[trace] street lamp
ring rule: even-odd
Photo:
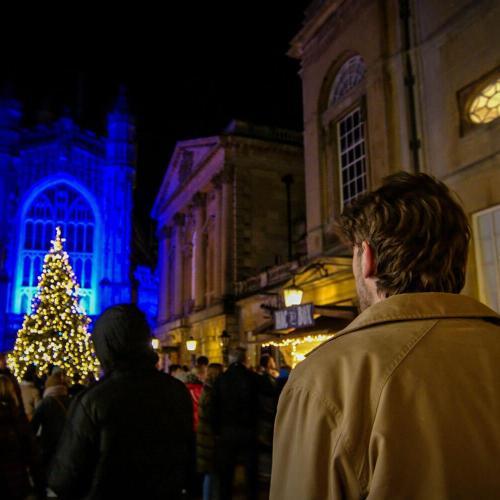
[[[288,307],[301,304],[303,294],[303,290],[299,287],[295,285],[295,278],[294,276],[292,285],[283,289],[284,300],[285,302],[285,306]]]
[[[158,350],[159,346],[159,339],[157,338],[152,338],[151,342],[152,346],[155,351]]]
[[[191,361],[192,367],[194,367],[196,363],[196,355],[195,353],[197,345],[197,342],[191,335],[188,340],[186,342],[186,348],[191,354]]]
[[[228,363],[228,350],[231,337],[230,336],[227,331],[228,330],[223,330],[222,334],[219,336],[223,354],[223,362],[226,366]]]
[[[197,342],[191,335],[190,337],[186,342],[186,346],[187,350],[191,352],[196,351],[197,343]]]

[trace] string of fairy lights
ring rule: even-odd
[[[294,368],[298,364],[305,359],[305,354],[297,352],[297,346],[305,344],[311,344],[313,343],[318,344],[326,341],[334,337],[334,334],[319,334],[315,335],[309,335],[304,337],[296,338],[289,338],[277,340],[273,340],[266,343],[262,344],[262,347],[267,347],[271,346],[276,347],[291,347],[292,364]]]
[[[8,356],[8,363],[17,378],[21,379],[29,365],[34,365],[39,376],[47,372],[50,366],[55,365],[61,368],[71,380],[83,383],[89,375],[97,375],[98,365],[88,331],[88,327],[91,321],[79,304],[79,286],[63,245],[65,239],[61,237],[61,230],[57,226],[55,239],[51,243],[49,253],[45,256],[41,275],[38,278],[37,291],[32,301],[30,314],[25,315],[22,327],[18,332],[13,352]]]

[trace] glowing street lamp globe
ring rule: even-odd
[[[284,299],[286,308],[291,306],[300,305],[302,301],[303,291],[301,288],[295,285],[291,285],[293,286],[288,287],[283,290]]]
[[[191,336],[186,342],[186,346],[187,350],[191,352],[196,351],[197,343],[197,341]]]

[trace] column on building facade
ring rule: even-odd
[[[216,211],[213,230],[214,232],[214,247],[212,267],[214,284],[214,297],[216,300],[221,298],[221,261],[220,257],[221,243],[221,234],[222,200],[222,177],[218,173],[212,180],[212,184],[214,185],[215,193],[215,201]]]
[[[233,201],[232,190],[233,186],[234,168],[230,165],[226,165],[221,173],[222,187],[221,212],[220,263],[221,273],[221,295],[224,296],[232,292],[232,271],[231,267],[232,257],[232,231]]]
[[[181,212],[174,215],[175,233],[174,239],[175,243],[175,254],[173,266],[174,280],[174,286],[172,291],[174,308],[174,316],[177,317],[182,316],[183,312],[183,251],[182,231],[186,217]]]
[[[170,283],[169,276],[169,254],[170,250],[171,228],[164,225],[160,230],[158,235],[159,239],[159,252],[160,274],[158,312],[158,321],[160,324],[168,320],[170,315],[170,292],[169,287]]]
[[[194,304],[195,309],[201,309],[205,304],[205,295],[206,291],[205,286],[206,282],[205,259],[205,251],[203,243],[203,232],[205,220],[206,208],[206,195],[203,193],[197,193],[193,198],[194,213],[195,221],[194,248],[194,264],[192,284]]]

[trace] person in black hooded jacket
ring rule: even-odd
[[[135,305],[117,305],[106,310],[95,323],[93,338],[96,353],[105,373],[105,377],[92,387],[78,395],[71,406],[66,425],[49,476],[49,485],[61,498],[95,500],[116,498],[173,499],[182,498],[190,480],[194,461],[193,411],[190,394],[181,382],[155,369],[157,357],[151,346],[151,333],[144,315]]]

